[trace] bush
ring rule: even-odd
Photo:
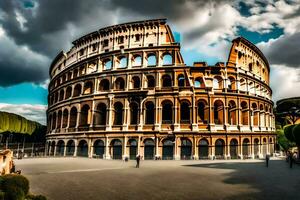
[[[3,175],[0,188],[5,194],[5,199],[10,200],[15,200],[24,199],[29,190],[29,183],[28,179],[21,175],[13,174]]]
[[[23,200],[25,199],[25,195],[23,190],[21,188],[14,186],[9,186],[7,191],[5,192],[4,199],[7,200]]]
[[[26,200],[46,200],[48,199],[44,196],[40,195],[33,195],[31,194],[26,196]]]

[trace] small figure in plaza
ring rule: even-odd
[[[270,158],[270,155],[266,154],[266,167],[268,167]]]
[[[139,168],[140,160],[141,159],[140,155],[138,155],[136,156],[136,160],[137,164],[136,162],[136,168]]]
[[[15,172],[16,168],[14,162],[15,161],[11,161],[11,169],[10,173],[15,173],[16,171]]]
[[[289,155],[290,168],[292,168],[293,162],[294,162],[292,154]]]

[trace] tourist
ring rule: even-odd
[[[267,153],[266,155],[266,167],[268,167],[269,163],[270,157]]]
[[[140,160],[141,156],[140,158],[140,155],[138,155],[136,156],[136,160],[137,164],[136,162],[136,168],[139,168]]]
[[[290,168],[292,168],[293,162],[293,157],[291,153],[289,155]]]

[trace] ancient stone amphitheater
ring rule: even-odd
[[[213,66],[208,66],[206,62],[195,62],[192,67],[185,65],[180,50],[180,44],[175,41],[172,32],[165,19],[156,19],[122,24],[106,27],[81,37],[73,42],[73,47],[67,52],[60,52],[53,61],[50,67],[49,106],[47,113],[48,120],[47,151],[49,155],[58,156],[82,156],[109,159],[134,159],[138,153],[145,159],[219,159],[256,158],[273,153],[276,140],[274,124],[273,103],[271,99],[272,91],[269,85],[269,78],[270,70],[268,62],[260,50],[248,40],[242,37],[234,39],[226,63],[217,63]]]

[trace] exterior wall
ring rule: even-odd
[[[80,155],[92,157],[110,158],[131,157],[134,153],[149,158],[149,152],[153,152],[153,158],[175,159],[224,158],[231,158],[231,152],[236,152],[238,158],[250,158],[259,157],[274,151],[274,145],[276,140],[274,123],[273,104],[271,97],[272,92],[268,84],[268,73],[261,74],[258,66],[250,70],[238,60],[236,48],[243,48],[252,53],[268,72],[268,63],[260,55],[257,49],[243,41],[234,40],[227,64],[219,63],[214,66],[208,66],[204,63],[195,63],[193,67],[184,65],[179,44],[175,43],[170,29],[164,20],[147,21],[131,23],[105,28],[77,40],[73,42],[74,46],[68,53],[60,53],[53,62],[50,69],[51,80],[49,86],[48,131],[47,137],[49,155],[73,156]],[[230,147],[231,139],[238,141],[235,147]],[[208,143],[207,147],[202,146],[204,137]],[[155,57],[155,63],[149,62]],[[207,151],[207,157],[201,152]],[[107,62],[112,62],[109,69]],[[104,40],[109,42],[104,45]]]

